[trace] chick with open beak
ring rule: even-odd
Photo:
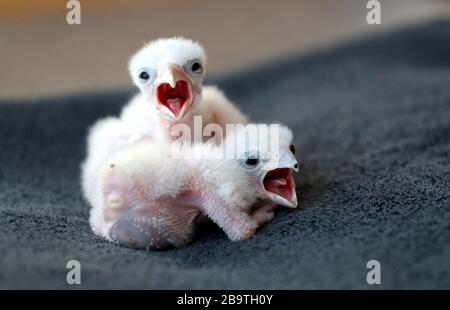
[[[274,209],[278,206],[282,206],[290,208],[295,208],[298,206],[295,182],[293,176],[293,171],[299,172],[299,164],[296,158],[296,152],[293,143],[293,134],[287,127],[276,124],[268,125],[258,124],[260,125],[250,124],[236,130],[231,135],[227,136],[226,143],[230,144],[230,141],[237,140],[237,144],[241,149],[241,166],[247,169],[252,181],[250,181],[256,185],[258,201],[252,205],[252,217],[261,225],[265,224],[271,221],[274,216]]]
[[[131,137],[149,137],[160,140],[176,140],[178,132],[172,133],[173,126],[180,123],[188,125],[191,130],[194,126],[194,116],[201,116],[202,130],[209,124],[215,124],[222,128],[222,133],[225,133],[226,124],[247,124],[247,119],[237,108],[216,86],[203,86],[203,81],[206,71],[206,55],[201,45],[191,40],[180,38],[172,38],[168,39],[161,39],[151,42],[131,57],[129,64],[129,70],[133,81],[140,91],[124,108],[120,117]],[[221,139],[215,142],[221,143]]]
[[[206,56],[202,47],[198,44],[189,40],[175,39],[169,39],[167,40],[158,40],[146,46],[133,56],[130,61],[129,69],[134,82],[139,88],[149,104],[157,110],[161,112],[162,116],[168,120],[173,121],[182,119],[190,110],[193,104],[196,104],[201,101],[202,84],[205,72],[206,62]]]
[[[137,248],[159,249],[182,246],[192,241],[199,221],[207,217],[217,224],[234,241],[250,239],[260,226],[270,221],[273,217],[273,209],[279,204],[289,207],[297,207],[297,199],[291,171],[299,169],[291,148],[292,133],[284,126],[276,133],[269,136],[261,129],[266,125],[256,125],[257,131],[248,131],[251,124],[235,130],[236,135],[229,135],[223,145],[218,146],[203,144],[185,146],[180,150],[175,146],[176,153],[171,145],[147,140],[142,140],[118,151],[98,170],[94,186],[96,190],[91,212],[90,223],[95,233],[107,239],[120,244]],[[275,148],[268,150],[261,144],[227,153],[236,143],[235,137],[248,134],[251,140],[262,140],[275,141]],[[223,159],[224,152],[232,156]]]
[[[281,151],[279,158],[271,158],[265,165],[259,176],[259,183],[267,197],[276,203],[283,206],[291,208],[296,208],[298,203],[295,188],[295,182],[293,178],[292,171],[299,172],[299,165],[292,150],[295,149],[292,143],[289,147],[284,147]]]

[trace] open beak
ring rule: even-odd
[[[268,163],[267,169],[263,171],[260,181],[266,195],[277,204],[291,208],[296,208],[298,204],[295,187],[295,182],[292,175],[292,170],[299,172],[299,165],[294,155],[288,150],[281,153],[279,158]]]
[[[157,107],[159,109],[170,119],[179,120],[183,118],[189,110],[192,104],[192,83],[190,78],[186,74],[181,66],[173,64],[166,65],[157,81],[155,82],[156,88],[155,92]]]

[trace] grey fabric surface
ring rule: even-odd
[[[213,80],[256,122],[282,122],[292,127],[303,170],[297,177],[300,208],[292,211],[280,209],[272,223],[265,227],[250,241],[236,243],[229,241],[221,231],[212,226],[205,229],[194,243],[184,248],[160,252],[148,252],[119,247],[99,239],[91,233],[88,223],[88,206],[82,199],[79,182],[79,165],[84,156],[86,130],[98,117],[117,114],[134,90],[34,100],[19,103],[5,102],[0,103],[0,288],[73,288],[66,284],[66,262],[74,258],[82,263],[82,288],[275,288],[288,289],[321,288],[370,288],[366,282],[366,262],[371,259],[380,260],[382,268],[382,283],[378,288],[450,288],[450,22],[440,21],[414,27],[252,69]]]

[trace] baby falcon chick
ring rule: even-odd
[[[179,123],[188,124],[192,130],[194,116],[202,116],[202,126],[212,123],[218,124],[224,129],[226,124],[247,123],[247,119],[218,88],[211,86],[202,87],[203,80],[206,70],[206,56],[203,48],[200,44],[184,38],[170,38],[168,39],[160,39],[149,43],[133,55],[129,63],[129,72],[134,83],[140,91],[123,110],[121,118],[135,139],[148,136],[158,139],[166,140],[171,138],[171,130],[173,125]]]
[[[291,173],[292,169],[298,171],[298,164],[293,152],[291,131],[285,127],[276,125],[247,125],[237,129],[227,137],[222,146],[215,146],[208,144],[187,145],[183,146],[157,143],[151,140],[143,140],[120,150],[111,157],[98,171],[93,182],[96,189],[92,196],[91,227],[96,234],[116,243],[137,248],[158,249],[182,246],[192,241],[197,224],[202,218],[207,217],[214,221],[232,240],[246,240],[254,235],[258,227],[272,219],[274,207],[278,204],[293,208],[297,207],[297,200],[294,181]],[[251,208],[257,205],[257,210]]]

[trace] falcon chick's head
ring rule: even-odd
[[[235,169],[229,164],[224,173],[240,174],[242,180],[247,180],[247,184],[251,184],[252,189],[248,192],[256,191],[257,198],[266,198],[280,205],[292,208],[297,207],[297,199],[292,171],[299,172],[299,165],[295,155],[295,148],[292,143],[293,137],[291,130],[284,126],[276,124],[269,125],[259,124],[248,124],[235,130],[227,135],[225,143],[226,150],[232,150],[231,154],[235,156],[240,167],[240,172]],[[244,189],[245,185],[239,184],[239,189]]]
[[[141,91],[152,105],[167,119],[175,121],[181,119],[188,113],[192,106],[201,101],[202,82],[205,74],[206,64],[206,56],[202,46],[190,39],[178,38],[159,39],[151,42],[141,49],[131,57],[129,64],[129,69],[133,82]]]

